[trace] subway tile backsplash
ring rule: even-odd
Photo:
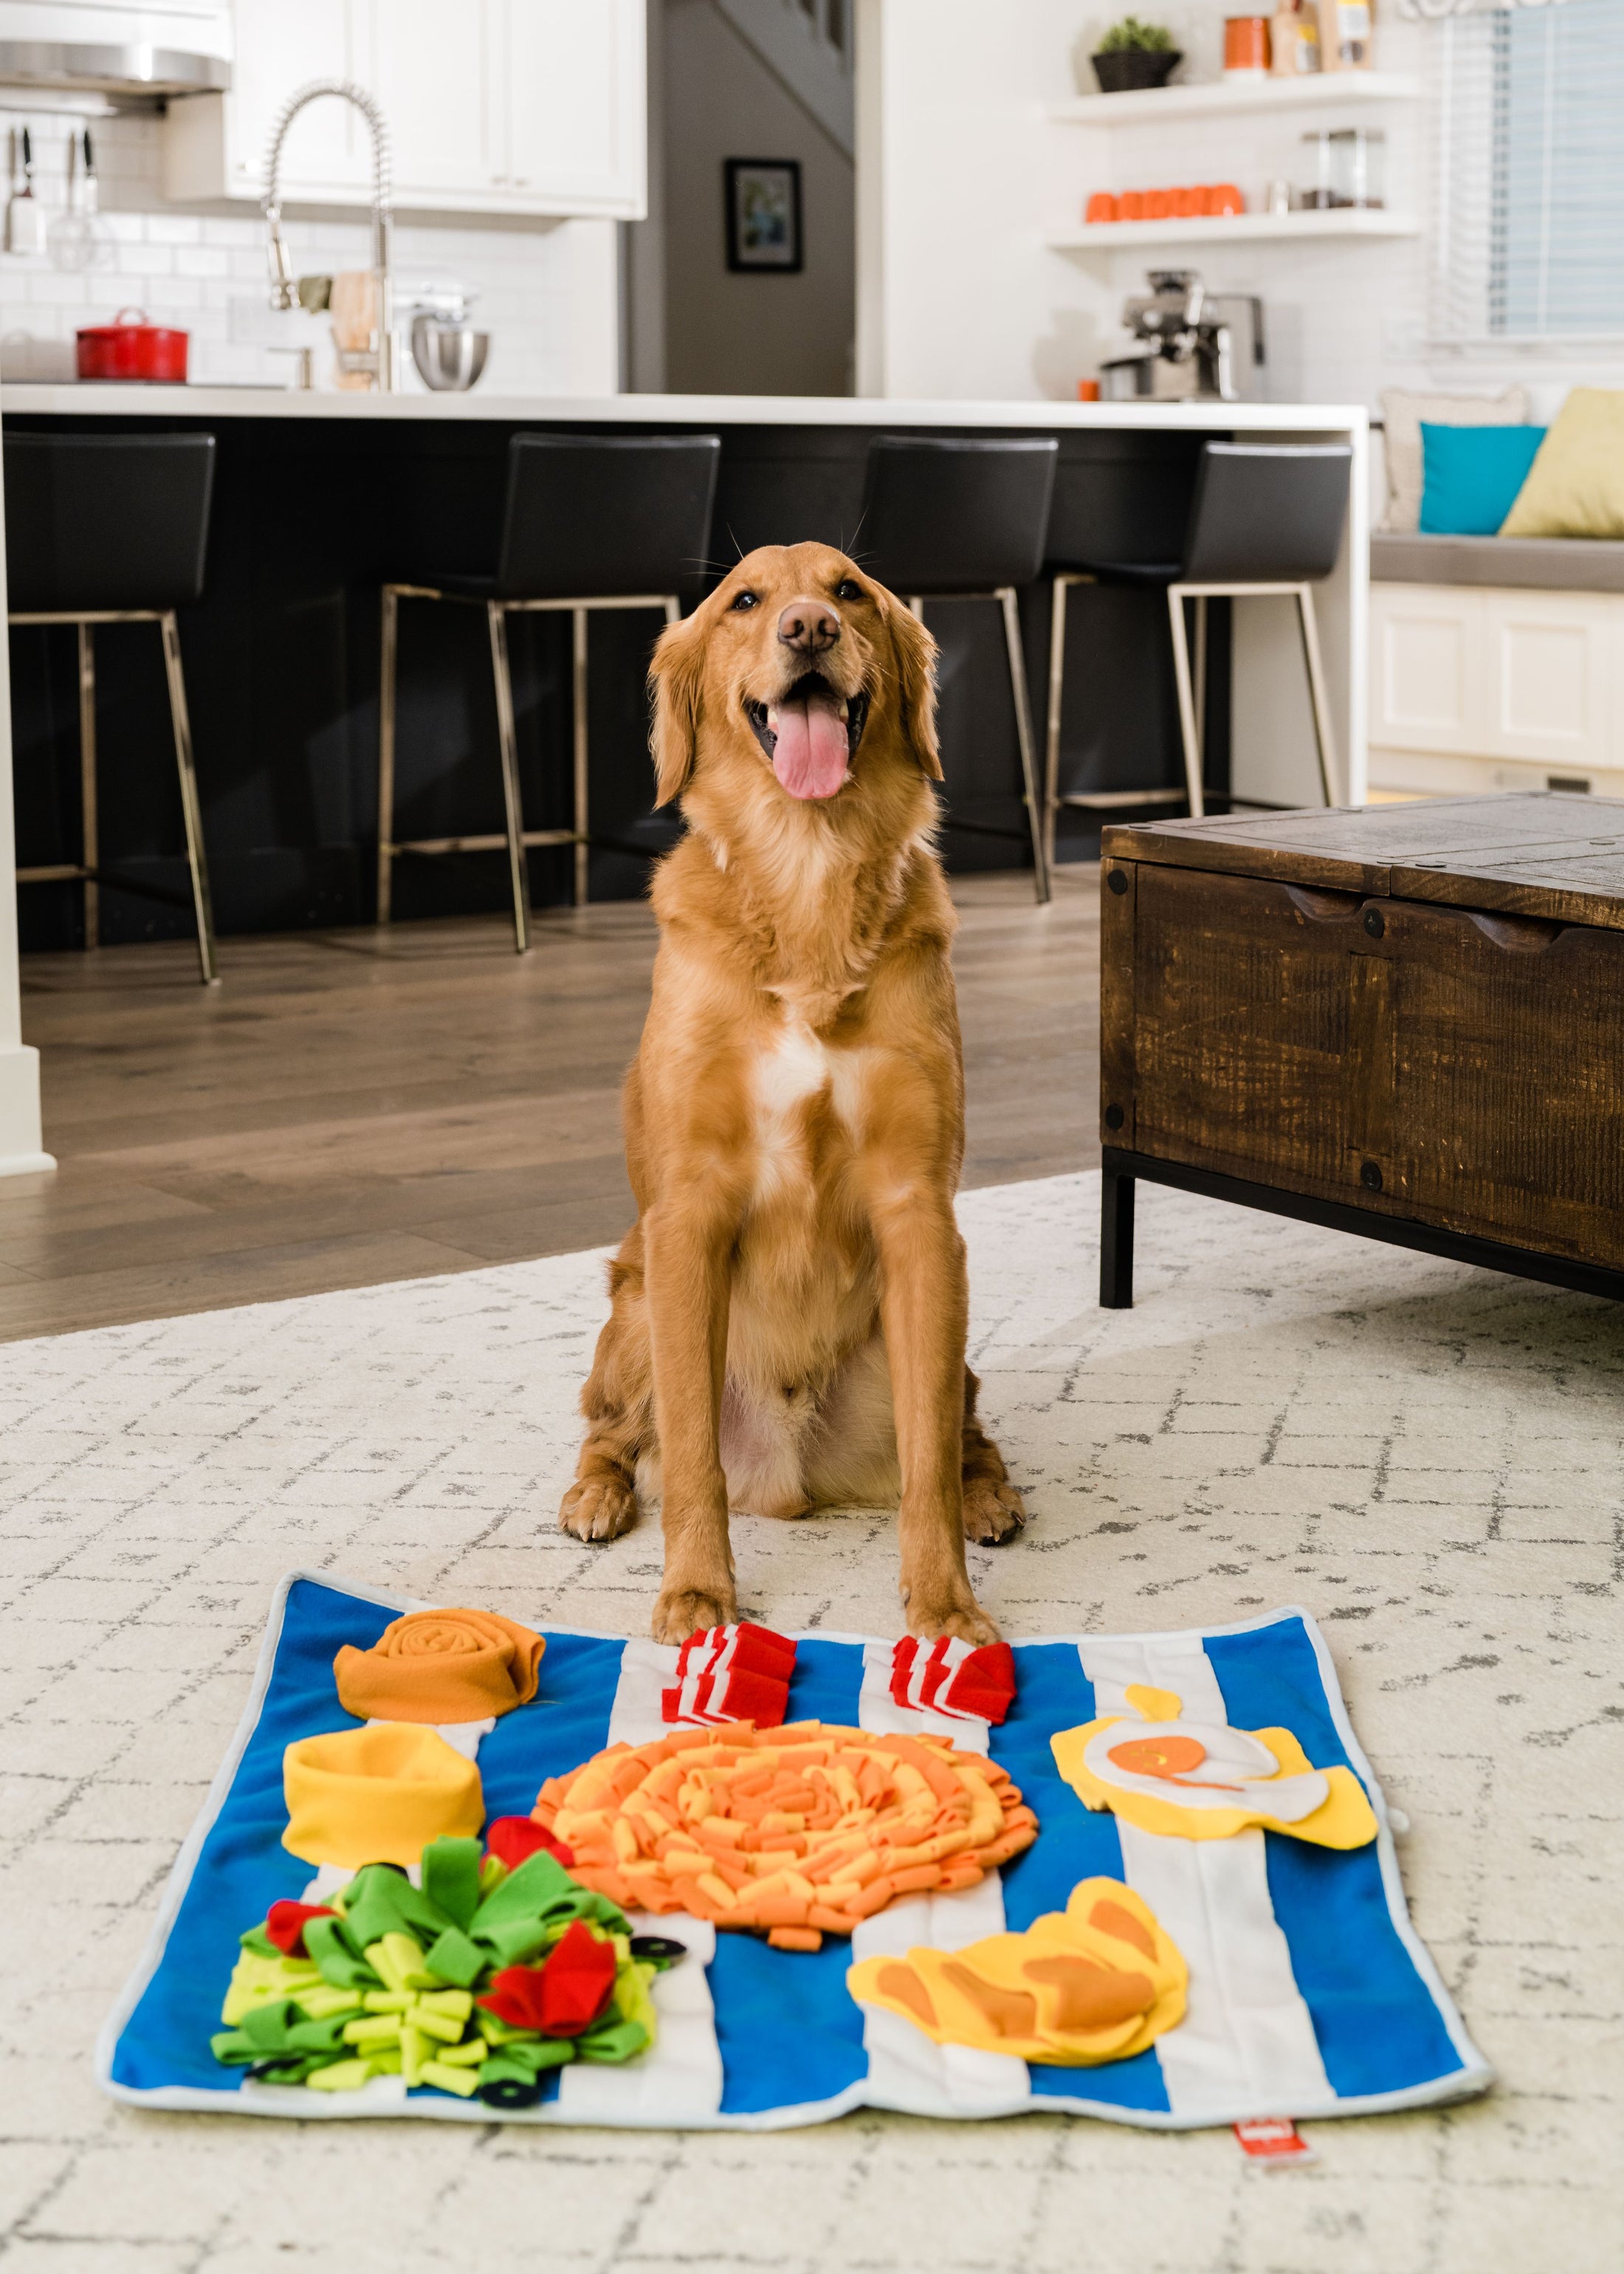
[[[92,266],[78,267],[57,225],[69,208],[69,139],[80,122],[63,111],[0,110],[0,145],[30,127],[34,159],[34,190],[47,213],[49,250],[44,257],[0,252],[0,378],[47,380],[74,377],[74,333],[132,306],[191,334],[190,375],[195,383],[288,385],[293,357],[242,336],[269,302],[265,224],[255,208],[175,208],[162,199],[159,117],[138,112],[90,119],[101,187]],[[461,215],[440,222],[416,217],[395,221],[394,264],[402,328],[414,287],[458,283],[473,297],[472,320],[492,335],[482,393],[592,394],[615,391],[618,361],[614,223],[595,220],[481,222]],[[290,207],[283,223],[297,273],[321,273],[367,265],[369,241],[365,211],[312,220]],[[318,328],[317,378],[321,384],[327,350],[325,326]],[[404,386],[421,386],[406,356]]]

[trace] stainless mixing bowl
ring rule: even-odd
[[[426,387],[434,391],[462,391],[471,388],[480,378],[488,355],[490,334],[469,326],[451,323],[424,312],[414,316],[410,332],[413,361]]]

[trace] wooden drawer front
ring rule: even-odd
[[[1132,1046],[1107,1031],[1102,1058],[1106,1142],[1331,1199],[1352,1201],[1523,1246],[1624,1266],[1624,934],[1139,862],[1132,881]],[[1119,980],[1105,998],[1111,1012],[1129,992]],[[1112,1103],[1124,1105],[1123,1126],[1111,1127]]]

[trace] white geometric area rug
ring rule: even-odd
[[[1010,1637],[1215,1632],[1295,1600],[1315,1616],[1350,1715],[1390,1801],[1415,1924],[1502,2074],[1538,2094],[1546,2169],[1588,2188],[1620,2099],[1618,2047],[1605,2028],[1610,1888],[1624,1875],[1615,1632],[1624,1334],[1614,1306],[1154,1188],[1141,1189],[1138,1307],[1111,1314],[1095,1307],[1097,1177],[985,1189],[962,1198],[982,1410],[1026,1494],[1032,1520],[1015,1542],[970,1555],[976,1589]],[[7,1974],[17,2091],[69,2056],[59,1994],[106,2014],[153,1923],[160,1873],[231,1741],[280,1575],[298,1565],[366,1592],[485,1605],[560,1630],[643,1635],[659,1576],[658,1530],[589,1548],[553,1528],[578,1440],[575,1404],[605,1306],[602,1255],[587,1254],[13,1344],[0,1365],[0,1480],[22,1561],[3,1628],[18,1747],[52,1805],[13,1835],[11,1882],[26,1916],[49,1917],[49,1944],[18,1943]],[[791,1634],[896,1634],[894,1519],[866,1511],[796,1525],[735,1524],[741,1612]],[[1546,2045],[1584,2061],[1586,2097],[1561,2090]]]

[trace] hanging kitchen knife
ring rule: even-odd
[[[30,131],[26,124],[21,130],[20,141],[23,181],[21,190],[13,189],[7,208],[6,248],[14,253],[37,255],[44,253],[47,245],[43,209],[33,191],[33,157]]]

